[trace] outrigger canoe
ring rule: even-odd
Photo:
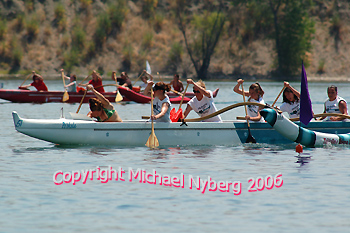
[[[0,98],[6,100],[13,102],[26,103],[43,103],[58,102],[62,102],[64,91],[36,91],[16,89],[0,89]],[[69,92],[69,99],[65,103],[80,103],[85,92]],[[115,98],[117,93],[118,92],[115,91],[111,92],[104,92],[103,95],[111,102],[115,102]],[[136,102],[141,103],[146,103],[150,102],[150,97],[137,93],[138,97]],[[181,101],[181,97],[173,93],[169,93],[169,98],[172,103],[178,103]],[[87,92],[83,102],[87,103],[89,99],[96,96],[91,92]],[[122,101],[133,101],[132,99],[128,99],[125,95]],[[184,97],[184,103],[188,102],[189,98]],[[118,89],[126,89],[121,87]],[[192,96],[190,92],[188,96]]]
[[[341,121],[337,122],[311,122],[307,125],[323,124],[324,129],[319,128],[314,128],[306,129],[305,125],[301,126],[294,123],[287,118],[283,115],[278,113],[272,109],[263,109],[260,113],[269,124],[278,132],[283,136],[289,140],[309,147],[321,146],[329,144],[333,145],[342,144],[350,145],[350,122],[345,122]],[[328,129],[325,129],[326,125]]]
[[[139,93],[124,87],[118,87],[120,94],[131,101],[133,101],[137,103],[150,103],[151,99],[151,97],[143,95],[144,94]],[[168,97],[169,96],[171,103],[180,103],[182,98],[182,96],[175,96],[174,97],[175,93],[167,93]],[[187,103],[194,95],[194,93],[186,93],[186,94],[183,100],[183,103]]]
[[[151,122],[143,120],[136,120],[120,122],[97,122],[89,120],[68,119],[64,118],[56,119],[25,119],[20,117],[17,112],[12,112],[15,128],[18,132],[42,140],[56,144],[65,145],[101,145],[124,146],[132,147],[137,146],[144,146],[151,132]],[[196,119],[188,119],[185,124],[181,122],[165,123],[158,122],[154,123],[155,133],[161,147],[172,146],[206,145],[215,146],[236,146],[245,143],[248,134],[246,121],[239,120],[225,121],[221,123],[211,122],[195,122]],[[275,144],[289,144],[293,142],[289,139],[284,137],[268,123],[250,123],[251,133],[258,143]],[[308,125],[309,130],[335,134],[350,133],[350,122],[310,122]],[[248,103],[234,104],[240,106]],[[286,132],[291,129],[285,128]]]
[[[16,89],[0,89],[0,98],[6,100],[13,102],[26,103],[43,103],[58,102],[62,102],[64,91],[36,91]],[[65,103],[80,103],[85,92],[69,92],[69,99]],[[111,102],[115,102],[116,95],[116,91],[112,92],[106,92],[102,94]],[[87,103],[89,99],[96,96],[91,92],[87,92],[83,102]]]

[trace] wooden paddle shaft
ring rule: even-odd
[[[284,86],[276,98],[272,105],[273,108],[275,104],[284,90],[285,88]]]
[[[65,87],[65,80],[64,73],[65,72],[61,71],[62,81],[63,79],[63,84]]]
[[[79,106],[76,112],[77,113],[79,113],[81,107],[84,99],[86,95],[87,91],[86,89],[82,98]]]
[[[91,74],[90,74],[82,80],[78,85],[82,84]]]
[[[133,84],[133,87],[136,83],[144,73],[144,70],[140,75],[135,81]]]
[[[23,86],[23,85],[26,81],[32,74],[32,73],[28,75],[25,79],[20,86],[20,87]]]
[[[185,95],[185,94],[187,91],[187,89],[189,85],[189,83],[187,83],[184,93],[183,93],[179,108],[180,110],[182,105]]]

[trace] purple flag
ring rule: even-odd
[[[302,64],[301,82],[301,86],[300,105],[300,122],[301,122],[305,125],[306,125],[310,122],[313,117],[313,114],[311,101],[308,89],[307,76],[305,70],[303,62]]]

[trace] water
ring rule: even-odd
[[[347,232],[350,226],[349,147],[336,147],[303,149],[305,154],[312,157],[307,164],[296,163],[295,145],[243,145],[236,147],[181,147],[150,150],[146,147],[128,148],[96,146],[72,147],[61,147],[25,136],[15,131],[10,113],[15,110],[22,116],[28,118],[59,118],[62,106],[66,117],[77,110],[78,104],[51,103],[47,104],[18,104],[0,100],[1,132],[0,179],[0,232],[182,232],[221,232],[225,231],[254,232]],[[130,169],[144,169],[147,173],[155,171],[162,176],[184,176],[184,188],[168,187],[164,185],[143,183],[134,180],[102,182],[96,179],[78,182],[74,186],[71,182],[56,186],[53,181],[53,176],[57,171],[68,172],[95,169],[99,166],[103,170],[110,166],[117,171],[120,166],[125,172],[126,179]],[[209,177],[217,182],[222,181],[240,182],[242,187],[240,195],[235,195],[232,189],[228,192],[212,191],[206,190],[204,194],[195,188],[189,189],[189,178],[198,176],[203,180]],[[233,82],[207,83],[208,89],[221,88],[216,101],[218,109],[240,102],[242,97],[232,92]],[[282,174],[283,186],[255,192],[248,192],[250,178],[274,176]],[[133,104],[117,104],[115,107],[123,119],[139,119],[143,115],[149,115],[149,105]],[[315,113],[322,113],[326,93],[327,83],[308,83]],[[265,91],[264,100],[271,104],[281,89],[282,83],[261,83]],[[237,108],[222,115],[223,119],[230,119],[244,115],[244,108]],[[349,83],[340,83],[339,88],[339,95],[350,101]],[[48,80],[46,85],[52,90],[62,90],[61,82]],[[19,81],[11,81],[3,80],[4,88],[17,88]],[[79,113],[87,113],[88,107],[85,103]],[[300,84],[292,83],[299,90]],[[246,82],[245,89],[248,89],[250,83]],[[190,118],[197,116],[191,113]]]

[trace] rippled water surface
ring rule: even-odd
[[[128,232],[214,232],[232,231],[243,232],[348,232],[350,228],[350,151],[348,147],[337,147],[304,149],[304,156],[312,156],[308,163],[302,165],[296,162],[295,144],[281,145],[243,145],[236,147],[180,147],[151,150],[146,147],[131,148],[98,146],[64,147],[30,138],[15,131],[11,114],[15,109],[24,118],[59,118],[62,106],[65,117],[76,111],[78,104],[51,103],[47,104],[19,104],[0,100],[1,129],[0,180],[0,232]],[[84,170],[95,170],[98,166],[102,170],[123,168],[125,181],[113,180],[103,183],[95,177],[84,184],[81,180],[75,185],[67,182],[57,186],[53,181],[53,175],[58,171],[65,173]],[[143,183],[128,180],[129,169],[133,170],[142,169],[148,173],[154,172],[163,177],[184,177],[184,188],[170,187],[164,185]],[[194,187],[189,189],[191,176],[196,182],[198,176],[203,180],[210,178],[215,181],[241,182],[241,195],[235,195],[231,187],[230,192],[211,191],[207,188],[204,193]],[[207,83],[208,89],[221,88],[215,101],[218,109],[240,102],[242,97],[232,92],[234,83],[230,82]],[[139,119],[143,115],[149,115],[150,109],[149,105],[135,104],[116,104],[115,107],[123,119]],[[321,113],[326,95],[327,83],[308,83],[315,113]],[[270,176],[274,178],[279,173],[284,184],[276,183],[279,187],[253,192],[248,191],[249,186],[248,179],[266,178]],[[271,104],[281,89],[282,83],[267,83],[261,83],[266,93],[264,97],[265,101]],[[230,119],[244,115],[244,108],[239,108],[223,114],[223,119]],[[350,101],[349,83],[340,83],[339,88],[339,95]],[[46,81],[50,90],[62,90],[61,81]],[[5,88],[17,88],[20,81],[1,80]],[[87,113],[89,106],[83,105],[80,113]],[[300,84],[292,83],[299,90]],[[248,89],[250,83],[246,83],[244,88]],[[197,117],[194,113],[188,117]]]

